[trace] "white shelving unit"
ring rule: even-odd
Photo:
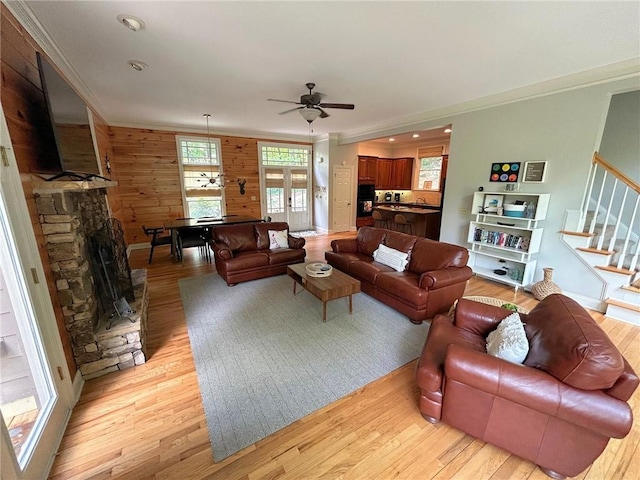
[[[550,194],[542,194],[518,192],[486,192],[474,192],[472,208],[474,219],[470,222],[467,241],[471,244],[469,265],[476,275],[510,285],[517,290],[533,282],[537,261],[535,257],[539,250],[544,229],[538,224],[546,218],[550,198]],[[486,195],[502,196],[504,205],[519,202],[532,203],[535,207],[533,218],[510,217],[493,213],[487,213],[484,209]],[[496,270],[506,271],[505,275],[495,274]]]

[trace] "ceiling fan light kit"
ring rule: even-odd
[[[301,115],[308,123],[312,123],[315,120],[320,116],[322,112],[318,109],[311,107],[306,107],[298,110]]]
[[[329,108],[353,110],[356,107],[352,104],[332,103],[323,103],[322,100],[323,94],[318,92],[312,92],[315,87],[315,83],[310,82],[305,85],[309,89],[309,93],[301,96],[298,102],[294,101],[275,99],[268,99],[268,101],[272,101],[285,103],[289,103],[302,106],[296,107],[279,113],[284,114],[297,110],[306,121],[310,124],[319,117],[322,118],[326,118],[330,115],[323,110],[325,108]]]

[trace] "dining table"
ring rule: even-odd
[[[168,220],[164,223],[164,228],[170,230],[172,239],[171,244],[171,253],[174,261],[177,261],[177,251],[176,247],[178,230],[187,228],[200,229],[212,229],[218,226],[251,223],[262,223],[263,219],[242,215],[227,215],[229,216],[217,217],[184,218]]]

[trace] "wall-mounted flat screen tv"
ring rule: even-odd
[[[57,150],[59,168],[50,170],[52,173],[67,172],[81,174],[99,174],[97,157],[92,134],[87,106],[81,98],[43,57],[38,52],[37,57],[40,76]]]

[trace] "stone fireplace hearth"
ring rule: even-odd
[[[34,191],[39,216],[66,326],[72,340],[74,358],[84,380],[145,363],[146,359],[146,332],[148,295],[145,269],[131,271],[127,302],[135,313],[120,317],[110,301],[105,301],[105,283],[100,274],[100,263],[92,259],[90,246],[98,233],[110,229],[110,225],[119,223],[110,219],[106,199],[106,188],[116,186],[116,182],[95,180],[91,181],[64,181],[42,182]],[[131,283],[134,288],[131,297]]]

